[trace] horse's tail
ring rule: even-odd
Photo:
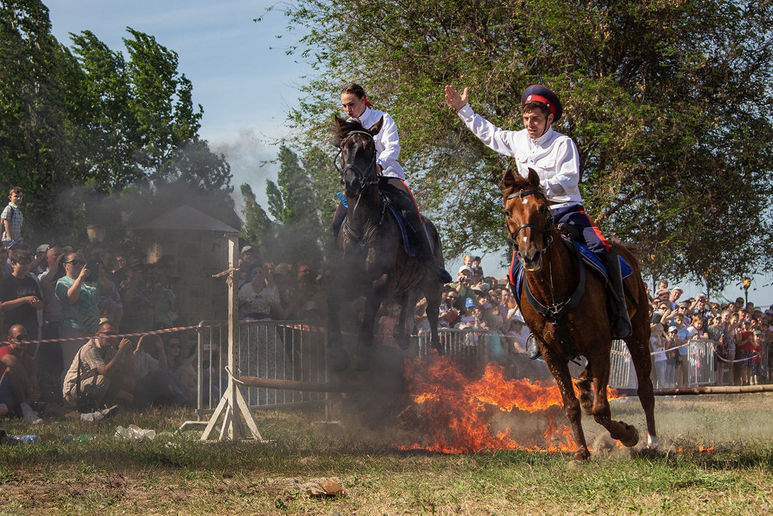
[[[429,237],[432,247],[433,253],[435,260],[439,265],[444,267],[444,260],[441,240],[436,227],[429,218],[422,216],[425,229]]]

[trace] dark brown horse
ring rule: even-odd
[[[358,122],[350,122],[336,117],[334,130],[336,143],[341,153],[341,179],[348,205],[346,218],[336,240],[337,260],[333,263],[332,278],[328,291],[328,339],[331,350],[331,363],[334,369],[343,369],[347,360],[340,347],[341,338],[339,316],[343,303],[362,297],[365,301],[359,334],[359,341],[362,348],[361,354],[368,355],[372,346],[376,315],[383,301],[393,300],[401,306],[399,319],[394,333],[396,341],[404,349],[408,347],[410,329],[406,324],[412,320],[416,294],[420,291],[427,299],[427,315],[431,329],[432,347],[440,349],[437,327],[439,306],[442,286],[438,278],[405,251],[401,229],[379,190],[379,178],[376,165],[376,150],[373,137],[381,130],[382,120],[366,131]],[[438,265],[443,266],[442,249],[437,231],[433,224],[425,218],[425,225],[432,242],[435,260]]]
[[[578,258],[553,225],[547,201],[540,188],[539,176],[531,169],[527,180],[514,171],[506,170],[503,179],[505,214],[510,239],[525,271],[520,306],[526,323],[537,339],[543,356],[560,389],[565,411],[578,446],[574,459],[585,460],[590,457],[581,424],[581,407],[610,432],[611,437],[630,447],[638,443],[638,431],[631,425],[611,419],[607,390],[610,372],[610,354],[612,337],[606,304],[604,279],[597,273],[583,274]],[[653,387],[650,379],[651,365],[649,342],[648,300],[637,260],[629,250],[618,244],[618,251],[632,267],[634,273],[624,281],[632,327],[632,334],[624,339],[629,350],[638,379],[638,393],[646,418],[648,447],[654,448],[658,446],[655,428]],[[576,398],[567,362],[575,356],[584,356],[587,360],[587,367],[577,384],[581,402]],[[533,296],[532,302],[528,300],[527,291]]]

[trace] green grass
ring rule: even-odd
[[[198,432],[174,433],[181,422],[193,416],[181,410],[120,413],[115,419],[92,424],[77,422],[51,422],[35,428],[37,434],[51,434],[55,440],[28,445],[0,446],[0,514],[181,513],[190,514],[233,513],[268,514],[526,514],[759,514],[769,512],[773,501],[773,420],[773,395],[658,400],[657,417],[665,453],[655,457],[619,452],[597,456],[579,469],[568,468],[570,455],[502,451],[464,455],[445,455],[395,450],[385,431],[377,434],[349,427],[343,436],[318,430],[310,423],[321,416],[273,412],[257,416],[262,434],[275,443],[198,443]],[[344,496],[326,499],[311,498],[298,487],[306,481],[337,477],[348,493]],[[161,434],[152,442],[116,441],[113,436],[116,426],[133,423]],[[613,416],[643,428],[643,417],[638,403],[613,401]],[[2,420],[0,424],[9,434],[32,433],[18,421]],[[603,432],[588,418],[584,423],[589,442]],[[66,440],[68,434],[94,437],[88,441]],[[698,445],[716,447],[712,453],[697,452]]]

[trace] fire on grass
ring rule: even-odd
[[[422,430],[427,436],[426,444],[416,443],[398,448],[405,450],[423,450],[451,454],[472,453],[480,451],[515,450],[542,452],[574,451],[576,447],[568,425],[559,426],[549,409],[561,406],[560,392],[554,382],[533,382],[528,379],[506,379],[503,365],[489,362],[481,378],[471,380],[461,372],[459,366],[451,358],[434,356],[428,361],[417,359],[406,361],[405,372],[411,395],[421,412]],[[543,445],[518,443],[512,436],[512,427],[500,431],[492,430],[491,420],[496,413],[516,413],[519,411],[534,414],[544,414],[545,429],[542,433]],[[612,391],[609,398],[620,397]]]

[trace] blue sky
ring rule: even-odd
[[[43,0],[50,10],[53,33],[61,43],[70,44],[68,33],[89,29],[114,50],[122,49],[127,26],[155,36],[159,43],[177,52],[179,56],[179,69],[192,81],[194,100],[205,108],[200,135],[208,140],[213,150],[225,154],[232,168],[235,191],[244,183],[250,183],[260,202],[265,200],[265,179],[276,177],[276,166],[264,163],[275,158],[278,140],[289,134],[285,119],[290,107],[298,101],[300,86],[311,71],[311,67],[284,53],[292,40],[285,29],[287,22],[281,12],[281,2],[257,0],[224,0],[217,2],[198,0],[137,0],[126,2],[111,0]],[[772,278],[767,275],[755,277],[749,299],[760,304],[773,302]],[[498,256],[484,256],[483,265],[485,273],[499,277],[505,275]],[[743,294],[741,286],[729,285],[724,296],[732,299]],[[681,282],[687,296],[699,293],[699,287]],[[461,259],[446,260],[449,270],[454,277]],[[266,15],[266,7],[280,6]],[[255,17],[263,17],[263,21],[254,23]]]
[[[285,55],[287,36],[277,40],[276,35],[285,33],[286,21],[279,10],[270,13],[258,24],[252,19],[264,15],[266,8],[276,2],[261,1],[141,0],[126,2],[103,0],[43,0],[49,8],[53,34],[60,42],[70,45],[69,34],[88,29],[114,50],[123,49],[122,38],[127,37],[126,26],[155,36],[159,43],[179,53],[179,69],[192,81],[194,101],[204,107],[204,113],[200,135],[209,141],[214,151],[225,153],[232,167],[235,190],[243,183],[249,183],[258,196],[263,195],[266,176],[276,177],[275,167],[262,163],[275,157],[277,140],[288,135],[285,118],[290,106],[297,101],[304,75],[311,71],[309,66]]]

